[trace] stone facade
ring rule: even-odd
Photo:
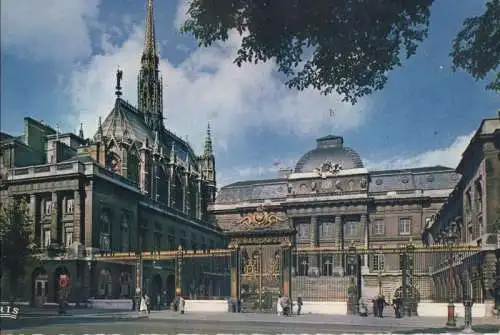
[[[334,299],[345,300],[347,278],[341,278],[347,270],[345,256],[351,246],[355,247],[361,255],[362,279],[366,292],[376,293],[379,280],[382,285],[382,292],[387,296],[394,296],[401,283],[400,255],[398,250],[391,254],[369,254],[368,250],[375,250],[379,247],[400,248],[411,241],[416,246],[422,246],[421,235],[430,219],[442,205],[459,180],[459,176],[453,169],[440,166],[410,169],[378,171],[368,171],[355,151],[344,146],[343,137],[327,136],[317,140],[317,148],[310,151],[301,158],[294,170],[281,170],[280,178],[267,180],[242,181],[221,188],[214,204],[209,206],[211,213],[215,214],[217,222],[230,238],[242,235],[239,222],[261,206],[280,217],[280,225],[257,229],[259,234],[292,231],[290,238],[297,251],[292,261],[292,291],[295,296],[299,295],[309,299]],[[414,283],[422,299],[432,299],[432,284],[428,277],[422,277]],[[420,256],[418,265],[423,269],[429,262],[424,254]],[[337,251],[323,252],[307,252],[307,248],[318,250],[329,248]]]
[[[453,260],[456,271],[461,276],[456,276],[457,288],[464,297],[468,297],[477,302],[496,300],[499,305],[499,290],[497,286],[500,281],[500,271],[496,271],[500,265],[498,261],[500,240],[500,112],[497,118],[484,119],[463,154],[455,172],[460,173],[461,178],[445,203],[433,218],[423,236],[429,246],[450,243],[450,236],[455,235],[455,243],[469,244],[481,247],[483,251],[468,257],[459,257]],[[440,263],[434,266],[439,270],[434,277],[439,287],[438,291],[448,294],[446,288],[450,275],[445,258]]]
[[[121,70],[117,74],[116,98],[114,106],[103,122],[99,118],[97,132],[90,138],[84,138],[83,128],[78,134],[63,133],[31,118],[25,118],[25,131],[23,136],[17,137],[2,133],[0,171],[0,202],[25,200],[29,203],[34,222],[34,239],[40,251],[36,268],[32,269],[26,279],[25,299],[33,302],[56,301],[60,294],[57,282],[61,274],[67,274],[71,280],[70,301],[81,301],[90,298],[131,298],[140,285],[135,263],[96,262],[94,256],[103,253],[148,251],[175,250],[180,246],[187,249],[203,249],[224,247],[223,235],[207,211],[208,204],[214,201],[216,190],[215,160],[212,149],[210,129],[208,128],[203,155],[196,155],[190,145],[164,126],[161,101],[162,87],[158,72],[158,58],[155,47],[152,5],[149,0],[147,10],[146,44],[142,59],[139,80],[139,109],[121,99]],[[172,295],[175,290],[173,266],[144,262],[142,287],[153,295],[166,288]]]

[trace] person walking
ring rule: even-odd
[[[145,302],[147,309],[147,314],[150,314],[151,308],[151,301],[149,296],[146,292],[145,297]]]
[[[302,304],[303,306],[303,301],[301,296],[300,295],[297,299],[297,315],[300,315],[301,314]]]
[[[139,310],[141,314],[146,315],[148,311],[147,305],[146,303],[146,299],[144,295],[140,298]]]

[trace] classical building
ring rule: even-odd
[[[337,136],[328,136],[317,139],[317,147],[302,156],[293,170],[282,170],[278,179],[242,181],[221,188],[214,204],[209,206],[211,213],[215,214],[218,226],[225,231],[230,244],[234,246],[254,245],[253,249],[243,251],[243,262],[250,266],[242,266],[242,284],[245,280],[245,273],[254,269],[257,252],[255,245],[290,243],[294,249],[291,267],[293,297],[301,296],[308,300],[331,300],[346,301],[348,275],[355,270],[348,266],[346,255],[352,250],[358,250],[361,268],[360,285],[367,294],[377,294],[377,286],[386,297],[393,297],[401,291],[401,263],[399,251],[388,253],[377,253],[378,248],[393,248],[397,251],[409,243],[422,247],[421,236],[426,224],[447,199],[460,177],[453,169],[440,166],[395,170],[370,171],[365,168],[359,155],[352,149],[344,146],[344,138]],[[424,265],[428,263],[421,257],[420,265],[423,275],[413,285],[420,300],[433,299],[433,284]],[[271,259],[277,252],[268,251],[262,259]],[[267,270],[272,268],[273,262],[268,262]]]
[[[422,237],[428,245],[436,245],[454,243],[469,244],[481,247],[482,251],[467,256],[458,254],[454,255],[452,262],[452,276],[456,283],[455,292],[450,292],[449,280],[450,276],[450,269],[448,259],[436,259],[434,278],[438,286],[437,292],[444,296],[451,294],[468,297],[475,302],[499,302],[500,265],[498,261],[500,241],[500,111],[497,117],[484,119],[465,150],[455,172],[462,176],[444,204],[432,219]]]
[[[205,151],[197,156],[190,145],[165,127],[162,104],[162,81],[159,75],[153,17],[152,0],[147,5],[145,46],[142,55],[138,79],[138,108],[121,99],[121,70],[117,74],[116,98],[114,106],[103,122],[99,119],[97,133],[86,139],[81,128],[79,134],[65,133],[30,118],[25,118],[24,135],[17,137],[1,134],[1,171],[0,202],[24,200],[28,202],[33,217],[35,241],[40,250],[38,265],[24,283],[24,298],[33,302],[56,301],[61,293],[60,274],[70,279],[69,301],[78,301],[90,298],[128,298],[135,295],[136,287],[141,286],[153,295],[165,288],[170,295],[175,292],[173,267],[144,263],[142,281],[134,265],[95,261],[95,254],[119,252],[174,250],[180,245],[188,249],[203,249],[221,247],[223,243],[222,234],[207,211],[208,204],[214,201],[216,192],[215,164],[209,127],[205,142]]]

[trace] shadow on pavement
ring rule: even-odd
[[[404,331],[399,332],[402,334],[430,334],[455,333],[461,333],[463,328],[446,328],[432,328],[416,329]],[[483,324],[485,325],[479,325],[471,327],[475,333],[485,334],[486,333],[500,333],[500,325]]]
[[[127,318],[112,316],[87,317],[83,317],[76,315],[62,315],[59,317],[53,317],[49,318],[45,317],[35,318],[27,318],[25,319],[21,318],[16,320],[8,319],[1,319],[1,327],[2,331],[7,330],[12,330],[30,328],[44,326],[56,325],[65,324],[90,324],[107,323],[119,320],[120,322],[125,321],[130,321],[141,320],[137,317],[131,318]]]

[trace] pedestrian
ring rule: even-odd
[[[181,296],[179,296],[179,306],[180,314],[184,314],[185,310],[185,301],[183,297]]]
[[[364,297],[360,297],[359,302],[359,315],[363,317],[367,317],[368,315],[368,311],[366,302]]]
[[[283,313],[282,300],[281,302],[282,298],[281,293],[278,297],[277,302],[277,311],[278,315],[282,315]]]
[[[145,297],[145,302],[147,309],[147,313],[150,314],[151,308],[151,301],[149,296],[146,292]]]
[[[146,302],[146,299],[144,295],[140,298],[140,306],[139,310],[141,314],[146,315],[146,314],[148,310]]]
[[[158,293],[156,299],[156,308],[158,311],[161,310],[161,297],[160,293]]]
[[[297,301],[297,315],[300,315],[303,303],[302,297],[300,296],[298,296]]]

